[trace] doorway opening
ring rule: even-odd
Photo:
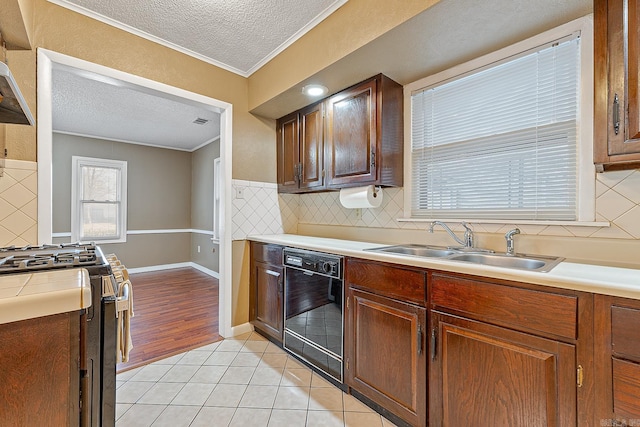
[[[220,126],[219,138],[221,163],[220,184],[220,201],[221,199],[219,238],[219,334],[223,337],[233,336],[231,322],[232,314],[231,241],[232,229],[231,218],[232,112],[231,104],[198,94],[114,69],[55,52],[38,48],[37,68],[38,126],[37,132],[38,154],[38,244],[53,243],[53,208],[54,192],[52,187],[53,177],[53,115],[54,73],[58,70],[65,69],[96,76],[104,82],[123,85],[146,95],[150,95],[191,106],[198,106],[219,114]],[[164,230],[170,233],[176,230]],[[211,211],[206,213],[211,217]],[[165,172],[170,175],[171,170]]]

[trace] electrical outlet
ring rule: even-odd
[[[358,220],[362,219],[362,209],[360,208],[356,208],[355,211],[355,218]]]
[[[244,187],[235,187],[235,198],[238,199],[244,199]]]

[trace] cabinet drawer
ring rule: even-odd
[[[485,321],[510,328],[537,333],[551,334],[571,339],[577,339],[578,297],[569,295],[562,295],[463,278],[433,274],[431,282],[432,291],[431,296],[432,305],[453,310],[471,318]]]
[[[617,416],[637,419],[640,418],[640,364],[620,360],[613,358],[613,391],[614,411]]]
[[[346,274],[347,286],[364,289],[377,294],[386,296],[408,302],[425,305],[426,299],[426,273],[422,271],[398,267],[383,263],[363,261],[349,258],[346,263]]]
[[[281,246],[269,244],[260,243],[256,242],[251,242],[251,256],[254,261],[263,262],[270,264],[278,265],[282,265],[282,252],[283,248]]]
[[[615,354],[623,356],[640,362],[640,310],[613,305],[611,308],[612,326],[612,350]]]

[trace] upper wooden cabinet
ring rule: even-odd
[[[402,86],[382,74],[345,90],[327,99],[326,141],[327,163],[327,184],[329,188],[338,188],[372,184],[390,186],[401,186],[403,173]]]
[[[402,86],[385,76],[380,74],[340,92],[323,101],[283,117],[277,121],[278,192],[306,192],[366,185],[403,186],[403,127]]]
[[[324,188],[324,162],[323,119],[324,103],[319,103],[307,107],[299,111],[290,114],[278,120],[277,125],[277,169],[278,191],[284,193],[310,191]]]
[[[594,141],[594,162],[599,171],[635,168],[640,167],[640,7],[639,0],[594,0],[595,20],[595,70]]]

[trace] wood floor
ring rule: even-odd
[[[117,364],[117,372],[121,372],[198,347],[223,339],[218,333],[218,300],[219,284],[217,279],[192,268],[181,268],[154,272],[130,274],[130,278],[133,286],[134,316],[131,320],[131,330],[133,345],[128,363]]]

